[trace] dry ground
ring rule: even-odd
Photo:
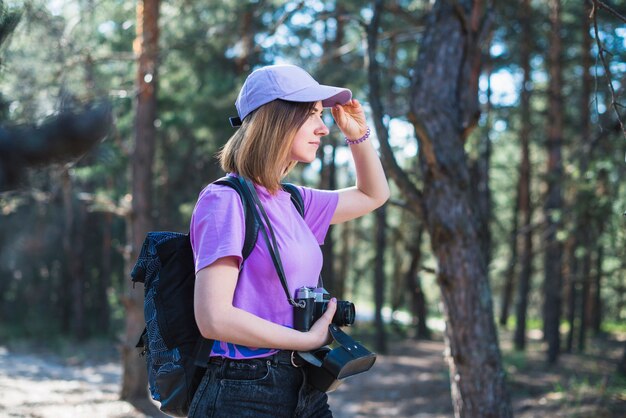
[[[124,402],[117,400],[121,370],[113,347],[99,343],[60,350],[64,352],[75,350],[72,355],[53,354],[44,348],[24,347],[0,347],[0,417],[65,418],[77,417],[100,418],[143,418],[147,416]],[[521,354],[510,351],[505,337],[503,348],[510,390],[516,417],[626,418],[626,378],[615,376],[615,363],[619,357],[622,343],[607,339],[593,341],[586,355],[563,355],[558,366],[550,368],[545,367],[539,341],[531,344],[528,354]],[[380,356],[370,372],[347,379],[339,389],[330,395],[330,402],[337,418],[412,417],[435,418],[452,416],[447,371],[442,355],[444,348],[442,340],[422,341],[403,340],[392,344],[390,355]]]

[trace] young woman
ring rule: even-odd
[[[389,187],[379,159],[371,143],[363,109],[347,89],[321,85],[301,68],[289,65],[263,67],[250,74],[243,85],[236,103],[239,118],[231,118],[231,123],[240,126],[219,155],[223,169],[231,175],[242,176],[252,181],[274,230],[290,292],[317,284],[323,261],[320,249],[329,226],[362,216],[381,206],[389,198]],[[294,351],[310,351],[322,346],[329,341],[328,327],[336,310],[336,302],[333,297],[326,311],[306,333],[293,329],[293,308],[287,300],[264,240],[259,237],[250,255],[242,265],[242,250],[245,224],[242,202],[236,191],[226,186],[210,184],[201,193],[192,217],[190,232],[196,267],[195,314],[200,331],[207,338],[215,339],[208,370],[196,393],[191,406],[189,417],[331,417],[326,394],[308,386],[305,374],[294,357]],[[330,133],[322,118],[324,107],[330,107],[333,118],[345,137],[353,156],[357,177],[356,186],[335,191],[323,191],[299,186],[304,202],[304,217],[300,216],[287,193],[281,189],[280,181],[298,162],[309,163],[314,160],[323,137]]]

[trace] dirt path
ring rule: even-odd
[[[49,354],[33,353],[18,354],[0,346],[0,417],[65,418],[81,417],[98,418],[146,418],[127,403],[118,400],[121,366],[112,360],[86,361],[71,357],[63,358]],[[394,356],[379,356],[376,363],[370,372],[347,379],[330,397],[331,406],[337,418],[368,417],[410,417],[416,411],[428,417],[450,417],[450,411],[447,379],[441,354],[443,349],[442,343],[434,342],[421,343],[419,350]]]
[[[145,416],[138,414],[130,404],[118,400],[121,366],[113,362],[106,362],[73,364],[71,359],[62,359],[53,355],[30,354],[20,354],[11,352],[0,346],[0,417],[66,418],[75,417],[104,418],[137,418]]]
[[[121,371],[114,349],[109,345],[106,352],[102,353],[102,346],[83,348],[81,354],[66,356],[51,355],[45,350],[30,351],[21,349],[14,352],[0,346],[0,418],[32,417],[39,418],[148,418],[127,403],[118,400]],[[547,370],[540,349],[519,355],[507,354],[508,387],[511,393],[516,417],[527,418],[543,417],[558,418],[626,418],[626,379],[613,374],[615,362],[621,353],[621,343],[613,342],[594,348],[586,355],[563,355],[558,366]],[[394,343],[389,356],[379,356],[374,366],[369,372],[349,378],[334,392],[330,394],[330,404],[336,418],[446,418],[452,416],[447,369],[443,357],[444,344],[440,341],[406,341]]]
[[[373,368],[366,373],[349,378],[334,392],[330,394],[330,404],[336,418],[373,417],[419,417],[438,418],[449,417],[453,415],[450,396],[447,369],[443,358],[444,342],[423,341],[416,345],[414,341],[404,341],[393,345],[388,356],[379,356]]]

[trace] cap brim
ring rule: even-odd
[[[344,104],[350,101],[352,97],[352,92],[348,89],[331,86],[321,85],[317,85],[313,86],[310,86],[296,92],[280,97],[281,99],[289,101],[300,102],[313,102],[322,101],[322,107],[331,107],[337,104]]]

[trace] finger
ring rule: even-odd
[[[339,124],[342,122],[345,117],[345,112],[343,108],[339,105],[335,105],[335,106],[331,108],[331,113],[336,123]]]
[[[336,298],[331,298],[327,306],[327,308],[324,314],[323,315],[324,319],[329,323],[331,322],[337,308],[337,302]]]

